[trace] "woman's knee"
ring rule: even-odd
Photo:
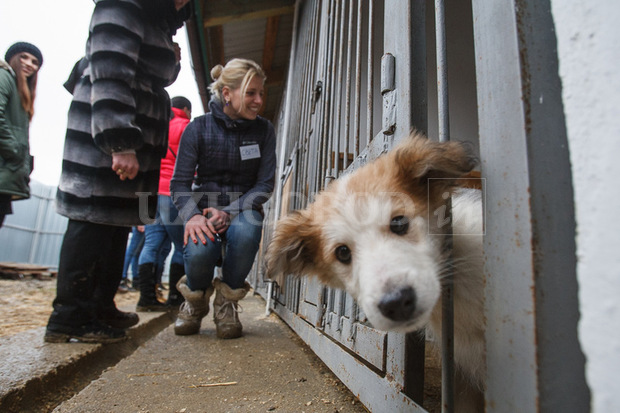
[[[228,231],[227,237],[228,241],[237,244],[249,244],[251,245],[259,243],[262,235],[262,216],[256,211],[244,211],[243,213],[234,219]]]
[[[215,263],[219,258],[221,254],[221,245],[219,242],[215,243],[208,240],[206,244],[198,243],[195,244],[191,242],[184,246],[183,257],[185,262],[190,264],[199,263],[202,265],[212,261]]]

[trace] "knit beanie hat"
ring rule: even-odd
[[[41,51],[35,45],[25,42],[18,42],[10,46],[5,55],[5,61],[9,62],[12,57],[19,53],[26,52],[31,54],[36,57],[39,61],[39,67],[42,66],[43,61],[43,57]]]

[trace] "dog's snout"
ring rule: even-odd
[[[396,290],[390,291],[384,295],[378,305],[381,312],[385,317],[395,321],[404,321],[410,319],[416,307],[416,297],[415,292],[412,287],[406,287]]]

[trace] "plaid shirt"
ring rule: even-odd
[[[180,215],[186,223],[192,216],[202,213],[203,208],[214,207],[226,211],[233,217],[247,209],[262,210],[262,204],[268,200],[274,187],[276,162],[275,151],[276,139],[273,124],[260,116],[253,120],[233,120],[223,113],[221,103],[211,100],[209,104],[210,112],[193,120],[184,131],[178,150],[176,165],[170,185],[171,195]],[[249,150],[251,155],[241,155]]]

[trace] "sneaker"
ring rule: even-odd
[[[136,313],[132,312],[123,312],[114,307],[107,310],[104,310],[99,314],[98,321],[104,324],[113,328],[120,329],[125,329],[131,327],[135,325],[139,322],[139,317]]]
[[[101,324],[97,322],[92,322],[86,325],[78,327],[57,326],[53,327],[48,326],[43,340],[48,343],[64,343],[68,342],[72,339],[86,343],[113,343],[123,341],[127,338],[125,331],[121,329],[115,329]]]

